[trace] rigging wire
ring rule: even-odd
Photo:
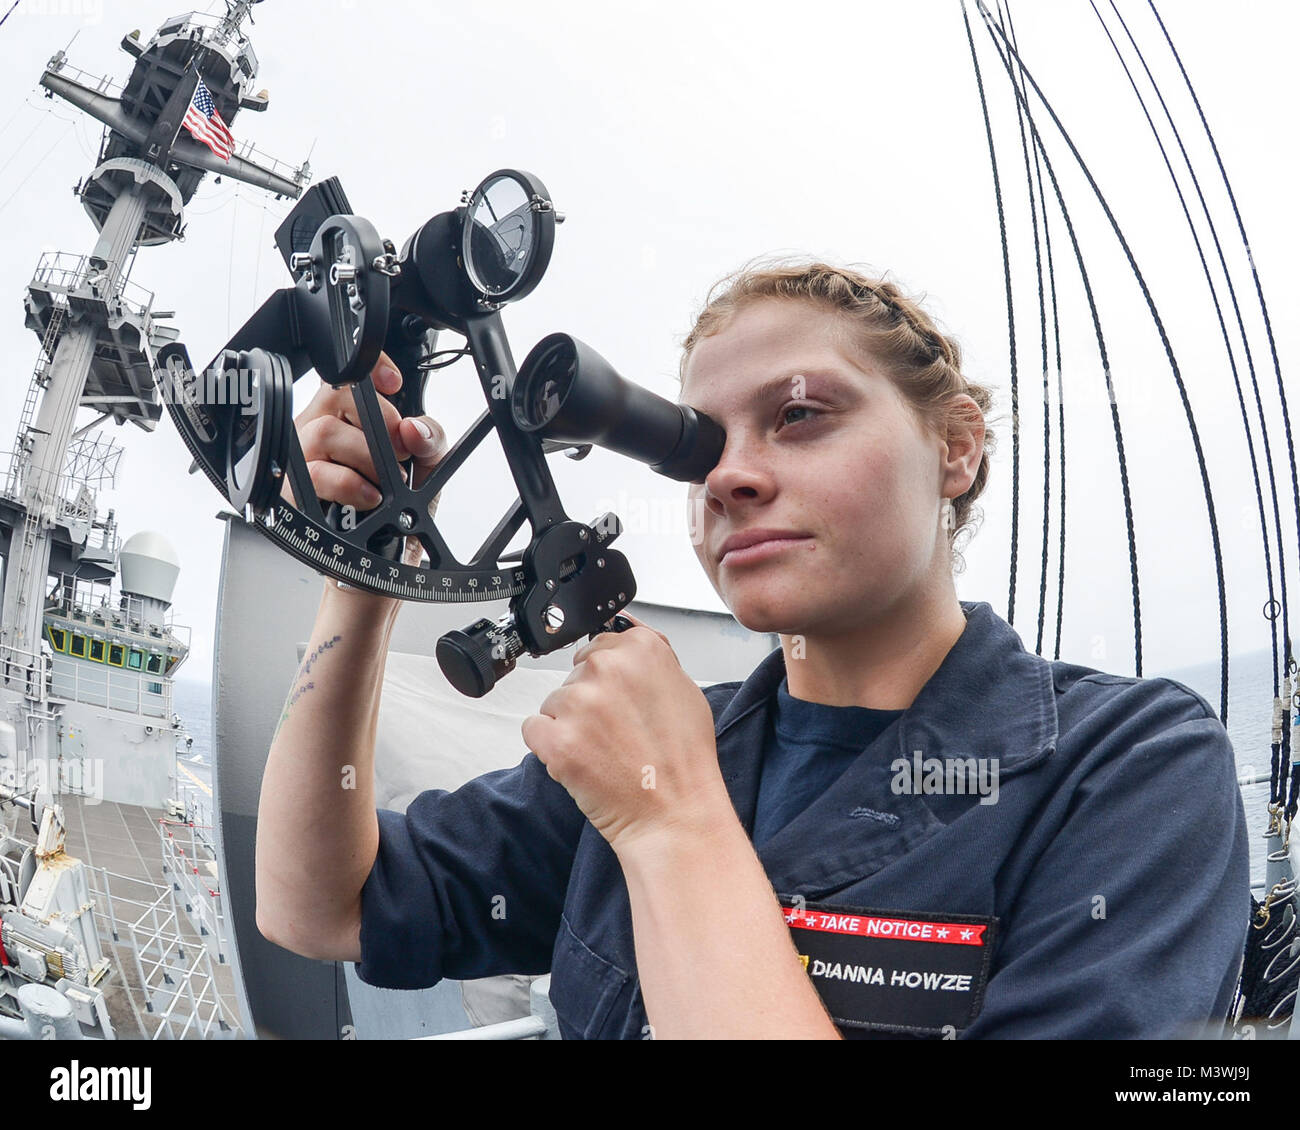
[[[1066,550],[1066,467],[1064,394],[1059,311],[1050,225],[1040,157],[1036,145],[1032,150],[1036,185],[1043,228],[1043,239],[1047,268],[1052,319],[1058,412],[1059,518],[1058,574],[1054,652],[1054,659],[1060,660],[1063,620]],[[1013,46],[1019,51],[1013,16],[1007,4],[1007,23]],[[1023,90],[1023,74],[1020,81]]]
[[[14,192],[10,194],[0,206],[0,212],[8,205],[27,182],[43,166],[50,156],[82,119],[80,115],[72,117],[63,117],[46,106],[31,103],[30,91],[23,105],[62,123],[68,127],[32,167],[24,177]],[[31,139],[46,123],[38,120],[30,132],[19,144],[0,168],[0,175],[6,171]],[[17,118],[16,112],[6,125],[5,129]],[[82,146],[81,137],[77,136],[78,145]]]
[[[983,82],[964,0],[962,10],[972,57],[985,127],[992,169],[1001,241],[1008,322],[1012,408],[1012,430],[1013,448],[1012,471],[1012,504],[1010,570],[1007,623],[1014,624],[1016,579],[1018,554],[1019,444],[1018,374],[1013,297],[1005,213],[991,124]]]
[[[233,191],[221,198],[219,202],[214,207],[201,210],[197,210],[187,207],[186,211],[188,217],[192,218],[210,215],[223,211],[235,201],[235,195]],[[211,198],[202,202],[208,203]]]
[[[98,155],[93,141],[87,142],[83,135],[84,120],[78,120],[74,128],[75,137],[79,148],[85,158],[93,165],[98,165]]]
[[[0,174],[2,174],[12,163],[22,151],[34,135],[46,124],[42,121],[38,121],[10,155],[3,165],[0,165]]]
[[[23,110],[29,108],[29,98],[36,88],[31,91],[28,91],[23,100],[0,128],[0,137],[2,137],[21,114]]]
[[[55,141],[26,175],[13,191],[0,205],[0,213],[11,203],[35,173],[42,168],[57,147],[66,141],[72,126],[67,130],[55,140]]]
[[[1298,535],[1300,535],[1300,486],[1297,482],[1297,469],[1291,420],[1271,321],[1250,244],[1231,184],[1214,136],[1189,75],[1153,0],[1148,0],[1148,4],[1159,25],[1194,103],[1223,181],[1246,253],[1262,314],[1276,377],[1284,424],[1291,473],[1292,491]],[[1300,789],[1300,763],[1292,763],[1290,793],[1286,808],[1287,821],[1293,820],[1297,810],[1297,793]],[[1295,674],[1297,666],[1292,652],[1289,631],[1284,630],[1286,649],[1286,669],[1289,675]],[[1289,743],[1290,706],[1289,702],[1282,721],[1284,743]]]
[[[1051,104],[1029,70],[1024,67],[1024,76],[1047,111],[1093,191],[1133,271],[1165,349],[1184,409],[1196,454],[1203,486],[1214,551],[1219,602],[1221,645],[1221,722],[1227,724],[1228,639],[1227,605],[1221,542],[1211,486],[1200,436],[1184,382],[1166,330],[1148,286],[1130,246],[1092,173]],[[1005,68],[1011,76],[1014,50],[994,23],[983,0],[976,1]],[[1140,663],[1135,674],[1141,677]]]
[[[1216,554],[1216,565],[1220,582],[1220,613],[1222,658],[1221,711],[1225,725],[1227,720],[1227,686],[1228,670],[1227,663],[1226,606],[1222,580],[1222,567],[1216,521],[1208,474],[1199,442],[1195,419],[1192,413],[1171,346],[1166,335],[1149,290],[1126,241],[1090,172],[1085,165],[1077,149],[1063,127],[1059,118],[1036,83],[1026,70],[1016,42],[1008,5],[1004,22],[1002,4],[999,0],[997,25],[1006,48],[1005,53],[993,31],[993,20],[985,4],[979,3],[980,10],[995,46],[1016,90],[1018,103],[1024,101],[1023,109],[1027,115],[1029,111],[1027,94],[1028,86],[1032,85],[1039,99],[1046,108],[1053,121],[1061,133],[1102,206],[1117,238],[1120,242],[1142,290],[1151,314],[1159,332],[1184,403],[1184,407],[1188,414],[1188,422],[1196,449],[1204,486],[1206,491],[1206,502]],[[1261,533],[1264,539],[1266,576],[1269,588],[1269,602],[1266,616],[1273,622],[1272,639],[1273,644],[1274,678],[1275,699],[1276,699],[1278,667],[1277,660],[1277,609],[1280,607],[1284,617],[1284,625],[1287,605],[1285,601],[1285,591],[1283,591],[1283,602],[1280,606],[1274,597],[1272,564],[1269,537],[1269,525],[1263,500],[1261,480],[1259,473],[1250,421],[1250,413],[1246,405],[1245,396],[1236,362],[1236,356],[1231,335],[1228,330],[1226,317],[1203,244],[1199,237],[1197,226],[1193,220],[1187,199],[1183,192],[1178,176],[1175,172],[1167,150],[1163,143],[1160,131],[1156,126],[1141,92],[1109,27],[1094,2],[1093,5],[1094,12],[1102,26],[1128,78],[1158,145],[1182,207],[1185,218],[1192,233],[1205,277],[1210,289],[1211,300],[1214,304],[1225,346],[1227,350],[1243,424],[1246,434],[1248,446],[1252,459],[1252,468],[1254,472],[1257,504]],[[1256,1012],[1266,1012],[1271,1022],[1278,1018],[1281,1013],[1288,1013],[1294,1010],[1296,995],[1294,984],[1294,974],[1300,966],[1300,956],[1293,956],[1300,951],[1293,948],[1284,948],[1282,943],[1289,940],[1284,936],[1288,933],[1294,934],[1296,922],[1294,904],[1286,920],[1286,929],[1279,935],[1276,931],[1263,946],[1256,945],[1254,953],[1254,979],[1248,982],[1244,980],[1238,990],[1237,1007],[1237,1016],[1239,1020],[1243,1008],[1250,1007]],[[1272,470],[1271,450],[1268,444],[1268,432],[1257,382],[1254,378],[1254,370],[1252,365],[1251,373],[1261,433],[1265,440],[1265,458],[1270,474],[1270,488],[1273,492],[1274,508],[1274,523],[1276,527],[1279,558],[1279,574],[1285,584],[1285,561],[1283,555],[1283,541],[1282,528],[1280,523]],[[1179,145],[1193,182],[1197,187],[1197,192],[1204,210],[1206,220],[1210,225],[1211,233],[1215,232],[1213,220],[1196,176],[1196,172],[1183,146],[1176,127],[1162,96],[1157,83],[1143,60],[1143,65],[1151,84],[1160,100],[1175,136],[1179,141]],[[1042,159],[1046,164],[1065,217],[1073,239],[1073,230],[1064,207],[1064,202],[1060,199],[1059,186],[1046,151],[1042,144],[1042,140],[1031,120],[1031,130],[1035,136],[1035,160],[1041,150]],[[1045,316],[1042,304],[1041,260],[1038,229],[1035,222],[1034,230],[1036,263],[1039,271],[1040,303],[1040,330],[1044,330],[1043,349],[1044,356],[1046,352],[1045,327]],[[1031,221],[1035,218],[1036,210],[1033,200],[1033,184],[1027,155],[1023,141],[1023,125],[1022,128],[1022,154],[1025,158],[1027,178],[1029,180]],[[1239,311],[1239,304],[1234,300],[1234,310],[1238,310],[1238,327],[1241,331],[1242,345],[1249,362],[1250,359],[1250,345]],[[1231,275],[1227,268],[1226,261],[1220,250],[1220,262],[1224,276],[1228,281],[1229,293],[1234,294]],[[1293,766],[1292,775],[1292,801],[1296,796],[1297,790],[1296,785],[1300,772]],[[1124,29],[1140,60],[1143,56],[1128,28],[1125,24]],[[1287,667],[1289,674],[1294,661],[1290,657],[1290,645],[1289,632],[1283,631],[1286,637],[1288,658]],[[1018,83],[1011,64],[1013,57],[1017,60],[1023,79]],[[1118,11],[1113,0],[1111,0],[1111,6],[1121,23],[1124,23],[1123,18]],[[1040,210],[1044,220],[1045,230],[1048,216],[1046,206]],[[1267,951],[1271,948],[1276,948],[1277,952],[1270,961]],[[1277,1023],[1269,1023],[1272,1030],[1280,1027],[1285,1018]],[[1045,372],[1044,381],[1044,396],[1047,396],[1047,381]],[[1251,961],[1252,953],[1248,945],[1247,960]],[[1292,814],[1291,812],[1288,816],[1288,834]],[[1300,508],[1300,494],[1297,494],[1297,507]],[[1300,516],[1297,517],[1297,527],[1300,531]],[[1221,247],[1216,235],[1216,248]],[[1024,120],[1018,112],[1018,120]],[[1274,896],[1270,895],[1270,902],[1274,901]],[[1258,277],[1256,273],[1256,284],[1258,289]],[[1078,248],[1076,241],[1075,248],[1077,256]],[[1045,405],[1045,416],[1049,415]],[[969,22],[967,22],[968,35],[969,39]],[[1041,189],[1041,169],[1039,185]],[[1064,523],[1062,523],[1062,533],[1064,533]],[[1045,511],[1048,504],[1045,498]],[[1253,270],[1254,266],[1252,258],[1251,265]],[[1142,674],[1139,666],[1138,675]],[[1043,595],[1040,589],[1040,600]],[[1277,969],[1284,964],[1285,968]],[[1059,335],[1057,341],[1059,351]],[[1285,849],[1281,854],[1285,856]],[[1292,464],[1294,470],[1294,460]],[[1279,998],[1279,994],[1284,994]]]
[[[258,299],[258,287],[260,276],[260,267],[263,250],[263,241],[267,211],[264,204],[261,209],[256,247],[256,253],[254,257],[254,274],[252,288],[252,305],[256,307]]]
[[[33,102],[32,95],[37,89],[33,88],[25,97],[23,102],[0,130],[0,134],[9,128],[25,108],[29,108],[41,114],[65,124],[75,124],[84,119],[82,115],[65,116],[58,113],[49,105],[43,104],[51,100],[43,99]],[[9,166],[44,123],[38,121],[25,138],[20,142],[0,169],[0,174]]]
[[[1112,417],[1120,475],[1130,562],[1130,579],[1133,602],[1136,674],[1141,676],[1141,613],[1139,575],[1131,496],[1121,420],[1112,382],[1109,355],[1091,280],[1076,232],[1053,166],[1026,98],[1024,104],[1025,115],[1036,150],[1040,154],[1065,224],[1084,290],[1097,343]],[[994,38],[994,46],[1011,76],[1011,69]],[[987,10],[980,1],[980,10],[987,24],[989,20]],[[1024,77],[1033,81],[1021,64]],[[1020,90],[1016,87],[1018,102],[1022,96]]]
[[[1096,4],[1089,0],[1134,90],[1173,183],[1199,257],[1215,310],[1228,358],[1246,435],[1263,542],[1268,598],[1264,613],[1270,624],[1274,700],[1280,697],[1277,608],[1287,617],[1287,598],[1283,541],[1269,438],[1253,360],[1236,293],[1212,216],[1194,168],[1168,106],[1150,69],[1127,24],[1112,0],[1111,5],[1140,61],[1164,112],[1182,155],[1211,233],[1235,312],[1256,402],[1270,483],[1276,530],[1282,601],[1276,600],[1269,532],[1257,457],[1239,372],[1224,312],[1196,226],[1165,147],[1132,73]],[[1280,745],[1275,742],[1272,747],[1270,797],[1273,804],[1277,803]]]
[[[232,323],[231,319],[232,307],[233,281],[234,274],[233,264],[238,214],[238,207],[232,209],[232,224],[230,242],[230,257],[228,267],[227,294],[227,338],[232,333]],[[237,204],[239,196],[239,188],[237,183],[235,191],[235,199]]]
[[[1023,110],[1018,99],[1016,107],[1018,126],[1028,191],[1035,258],[1043,390],[1043,522],[1036,652],[1041,655],[1043,642],[1049,543],[1051,462],[1051,445],[1049,370],[1043,261],[1039,229],[1037,202],[1034,193],[1033,177],[1025,128]],[[999,25],[1004,20],[1002,0],[998,0]]]
[[[13,0],[13,3],[3,17],[0,17],[0,26],[3,25],[18,6],[21,0]]]

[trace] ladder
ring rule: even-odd
[[[29,585],[32,574],[42,523],[40,511],[29,508],[25,513],[21,541],[15,540],[17,553],[16,600],[15,609],[18,614],[14,623],[24,626],[29,602]],[[24,638],[8,640],[9,646],[39,654],[39,638],[35,641]],[[10,673],[6,670],[6,683]],[[14,560],[12,551],[9,559]]]
[[[63,333],[67,316],[67,306],[60,301],[54,306],[48,326],[42,340],[40,352],[19,420],[12,458],[7,493],[12,497],[20,499],[25,481],[26,459],[28,452],[28,435],[41,394],[48,386],[50,381],[50,372],[58,342]]]

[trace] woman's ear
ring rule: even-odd
[[[943,462],[945,497],[957,498],[969,490],[976,478],[984,450],[985,426],[983,413],[975,400],[967,394],[957,394],[947,404],[946,425],[947,429],[946,452]]]

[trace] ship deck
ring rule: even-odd
[[[140,972],[130,944],[128,923],[141,920],[140,903],[156,897],[153,887],[168,884],[158,822],[171,818],[161,810],[104,801],[88,803],[89,797],[60,795],[66,829],[65,850],[95,868],[104,868],[118,928],[116,942],[104,927],[103,906],[96,906],[104,952],[112,963],[112,971],[102,984],[117,1039],[153,1039],[163,1025],[163,1016],[149,1007],[142,989]],[[205,944],[198,929],[185,912],[184,892],[175,892],[182,913],[166,918],[166,931],[180,940],[184,960],[192,962]],[[237,1022],[239,1017],[232,965],[211,961],[213,985],[226,1016]],[[180,1033],[182,1025],[173,1020],[171,1031]],[[215,865],[209,865],[212,882],[216,882]]]

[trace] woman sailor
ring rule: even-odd
[[[989,475],[988,392],[963,378],[958,346],[891,283],[817,262],[754,265],[716,286],[684,345],[681,399],[726,427],[726,450],[705,480],[690,487],[696,555],[739,623],[782,641],[744,682],[697,688],[663,635],[643,623],[577,648],[571,674],[521,727],[528,754],[518,766],[415,798],[404,815],[373,806],[373,747],[385,652],[400,601],[326,585],[311,643],[268,758],[258,814],[257,921],[266,937],[310,958],[356,961],[363,981],[400,989],[503,973],[552,973],[551,996],[564,1037],[1142,1037],[1197,1034],[1226,1015],[1238,974],[1249,913],[1246,827],[1227,734],[1203,698],[1172,680],[1120,677],[1032,655],[988,603],[957,600],[954,543]],[[362,508],[375,505],[374,470],[348,392],[324,388],[296,423],[320,495]],[[425,476],[447,448],[435,420],[398,420],[388,417],[395,451]],[[381,365],[373,379],[391,393],[401,378]],[[357,788],[338,787],[344,765],[355,765]]]

